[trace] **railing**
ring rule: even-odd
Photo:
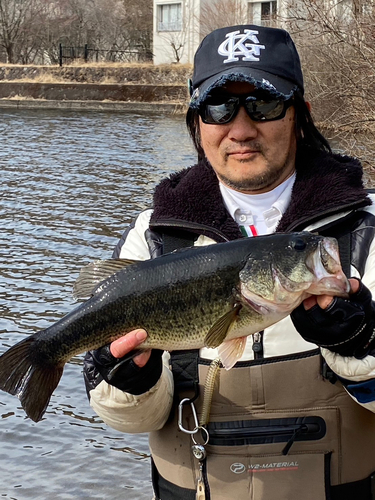
[[[59,65],[62,66],[64,58],[72,60],[77,59],[82,59],[86,62],[91,61],[99,62],[100,61],[123,62],[144,62],[152,60],[152,52],[143,49],[128,50],[106,49],[99,49],[89,48],[87,44],[82,47],[66,47],[60,44],[59,49]]]

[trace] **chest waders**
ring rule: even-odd
[[[204,388],[211,361],[199,358],[199,351],[182,351],[171,354],[171,363],[175,381],[175,404],[169,420],[161,430],[150,434],[150,445],[153,461],[153,481],[156,498],[162,500],[227,500],[232,498],[258,500],[375,500],[375,415],[355,402],[323,361],[319,349],[301,353],[237,363],[230,371],[220,370],[210,406],[210,416],[201,437],[194,432],[194,440],[183,429],[193,431],[201,425],[197,416],[202,416]],[[351,243],[350,232],[341,225],[338,237],[343,268],[348,275],[350,269]],[[333,235],[331,228],[327,226],[325,234]],[[182,411],[178,411],[178,404],[184,400]]]

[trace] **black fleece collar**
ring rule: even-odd
[[[296,179],[293,189],[290,203],[278,226],[277,231],[286,231],[292,228],[296,230],[299,224],[299,229],[320,219],[329,214],[337,213],[343,210],[363,207],[372,204],[363,185],[363,172],[359,160],[347,156],[327,153],[309,148],[304,148],[297,153],[296,164]]]
[[[299,225],[303,227],[329,214],[333,214],[343,210],[357,208],[371,204],[362,182],[362,168],[358,160],[345,156],[331,154],[303,147],[297,154],[296,163],[296,179],[292,193],[291,201],[277,228],[278,231],[297,230]],[[151,219],[151,227],[158,230],[163,226],[184,221],[189,223],[211,227],[215,230],[222,233],[230,240],[240,238],[241,234],[237,225],[224,206],[217,177],[211,166],[207,162],[203,161],[194,166],[173,174],[156,187],[154,195],[154,210]],[[207,231],[202,232],[220,242],[220,237]]]

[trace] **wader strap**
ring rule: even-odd
[[[162,233],[163,249],[163,254],[169,253],[175,250],[193,246],[194,242],[197,238],[197,235],[181,230],[175,229],[172,234],[166,233]]]
[[[338,222],[336,221],[327,224],[318,230],[320,235],[337,238],[339,249],[340,257],[342,268],[346,276],[350,278],[350,271],[352,247],[351,242],[351,232],[360,218],[364,215],[357,212],[353,212]]]
[[[339,249],[341,264],[343,271],[348,278],[351,276],[351,255],[352,251],[351,240],[351,233],[349,232],[337,238]]]
[[[181,399],[179,394],[188,392],[191,396],[191,401],[193,401],[199,396],[199,383],[198,368],[199,350],[184,350],[171,352],[171,366],[174,379],[175,397],[179,400]]]

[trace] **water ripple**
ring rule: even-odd
[[[159,115],[73,112],[37,110],[2,112],[0,123],[2,146],[0,153],[1,188],[0,195],[0,353],[27,335],[52,324],[73,308],[72,286],[82,266],[95,259],[110,257],[114,246],[123,231],[137,213],[150,205],[153,187],[165,176],[192,163],[194,156],[182,118]],[[2,446],[0,450],[0,496],[8,499],[27,500],[128,498],[132,500],[149,500],[151,495],[148,446],[146,435],[125,435],[109,429],[92,411],[87,400],[82,377],[82,356],[75,356],[66,367],[61,382],[55,392],[43,420],[36,424],[26,417],[17,399],[1,391],[0,396]]]

